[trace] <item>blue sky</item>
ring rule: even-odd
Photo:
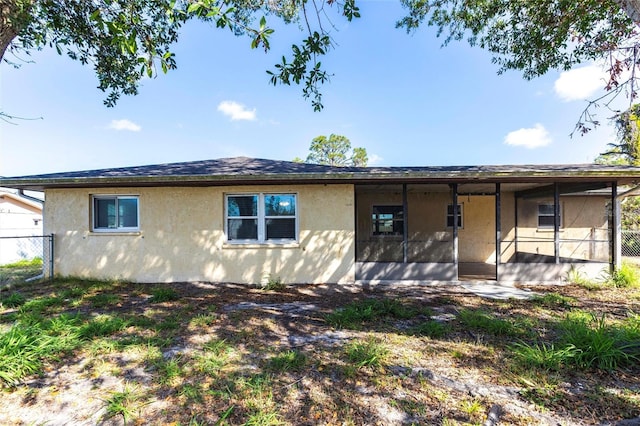
[[[585,137],[569,136],[585,104],[603,85],[599,68],[588,64],[567,73],[554,72],[527,82],[516,71],[498,75],[488,52],[457,42],[443,48],[433,29],[425,27],[411,36],[393,26],[403,12],[397,1],[364,1],[360,3],[362,18],[350,23],[337,17],[333,34],[337,47],[321,62],[335,75],[322,89],[325,109],[318,114],[302,97],[300,87],[270,86],[267,73],[302,35],[295,24],[287,27],[276,26],[270,54],[248,48],[250,40],[202,23],[189,23],[175,48],[179,69],[143,82],[139,96],[121,98],[116,108],[105,108],[93,71],[48,49],[32,54],[32,62],[15,69],[5,63],[0,65],[0,109],[10,115],[43,119],[0,124],[0,176],[8,176],[241,156],[286,160],[307,156],[310,141],[318,135],[341,134],[347,136],[353,145],[367,148],[371,165],[441,165],[578,163],[590,162],[612,142],[613,130],[605,124]],[[597,111],[602,122],[612,114],[603,109]]]

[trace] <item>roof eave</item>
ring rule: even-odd
[[[608,180],[626,184],[637,181],[640,177],[631,175],[626,171],[613,170],[607,171],[563,171],[481,172],[445,172],[439,173],[410,171],[384,172],[303,173],[236,175],[238,174],[223,175],[144,176],[94,177],[60,178],[10,178],[0,179],[0,186],[19,189],[36,190],[56,188],[125,187],[150,186],[216,186],[237,184],[330,183],[368,183],[384,181],[438,183],[479,181],[488,182],[532,182],[572,180]]]

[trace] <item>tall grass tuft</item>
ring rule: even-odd
[[[628,365],[640,362],[640,326],[635,315],[631,315],[626,321],[620,324],[608,324],[605,315],[598,316],[581,312],[571,312],[557,326],[560,335],[557,341],[551,344],[538,344],[516,343],[510,347],[517,361],[523,366],[556,371],[565,367],[570,367],[580,370],[595,369],[609,371]]]
[[[389,352],[388,349],[374,339],[371,338],[365,341],[355,341],[346,346],[346,353],[348,360],[359,368],[366,367],[371,367],[375,368],[383,365]]]
[[[46,339],[41,330],[34,326],[22,327],[24,326],[14,326],[7,332],[0,337],[0,380],[6,385],[13,386],[19,383],[22,378],[26,376],[40,371],[42,364],[43,350],[46,345]]]
[[[587,321],[582,317],[568,317],[560,323],[562,334],[561,341],[567,345],[572,345],[579,350],[574,360],[576,367],[582,369],[597,368],[603,370],[612,370],[627,364],[640,361],[640,346],[639,342],[640,332],[634,332],[631,327],[608,325],[604,314],[599,317],[593,314]]]
[[[133,387],[126,384],[122,392],[113,392],[106,401],[106,408],[105,417],[108,419],[117,416],[122,416],[125,425],[134,418],[140,407],[140,396],[137,390]]]
[[[0,305],[6,308],[14,308],[18,307],[22,305],[26,302],[26,297],[22,293],[13,291],[10,295],[0,298]]]
[[[620,267],[615,270],[610,276],[608,281],[611,286],[622,288],[636,288],[640,287],[640,273],[637,268],[633,265],[629,263],[623,263]]]
[[[557,347],[553,344],[537,344],[531,345],[520,342],[512,345],[511,348],[517,362],[525,368],[536,368],[551,371],[558,371],[563,368],[570,365],[574,362],[575,357],[579,354],[580,350],[572,345],[565,345],[561,347]]]

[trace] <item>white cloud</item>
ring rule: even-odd
[[[371,166],[382,163],[383,162],[383,158],[375,154],[369,154],[368,157],[368,165]]]
[[[555,82],[554,87],[556,95],[566,102],[577,100],[585,100],[604,88],[607,80],[607,73],[603,71],[602,67],[594,64],[583,67],[574,69],[567,71],[563,71]]]
[[[139,132],[142,129],[141,126],[129,120],[125,119],[119,120],[112,120],[108,128],[111,129],[120,131],[121,130],[126,130],[135,132]]]
[[[552,140],[544,126],[538,123],[532,128],[522,128],[511,132],[507,134],[504,140],[505,144],[513,146],[521,146],[527,148],[532,149],[548,145],[552,142]]]
[[[221,112],[232,120],[234,121],[241,120],[245,120],[252,121],[256,119],[256,109],[250,110],[243,105],[234,101],[223,101],[218,105],[217,110]]]

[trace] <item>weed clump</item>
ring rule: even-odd
[[[14,308],[18,307],[22,305],[26,302],[26,297],[22,293],[18,292],[13,292],[7,296],[0,299],[0,305],[7,308]]]
[[[623,263],[620,267],[615,270],[609,277],[608,282],[611,286],[618,288],[636,288],[640,287],[640,273],[636,267],[628,263]]]
[[[368,367],[376,368],[383,365],[389,352],[388,349],[374,339],[369,339],[365,341],[356,341],[349,344],[346,348],[346,355],[349,361],[357,367],[359,368]]]
[[[399,319],[407,319],[415,317],[418,313],[415,309],[409,308],[396,299],[377,299],[372,298],[361,301],[352,303],[344,307],[337,310],[326,317],[326,321],[332,326],[336,328],[357,328],[366,322],[370,322],[388,317]]]
[[[180,296],[176,290],[169,288],[159,288],[152,291],[152,296],[150,300],[153,303],[160,303],[178,300]]]
[[[517,343],[511,346],[512,351],[520,364],[525,367],[533,367],[551,371],[557,371],[565,367],[572,367],[578,370],[584,370],[595,369],[609,371],[639,362],[640,358],[640,328],[632,315],[626,322],[619,324],[608,324],[605,315],[598,316],[575,311],[557,324],[560,336],[557,342],[542,344]]]

